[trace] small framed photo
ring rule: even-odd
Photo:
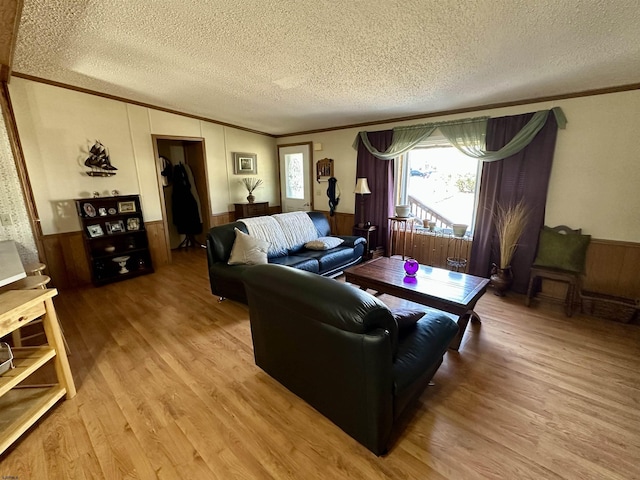
[[[118,213],[132,213],[136,212],[136,206],[134,201],[125,201],[123,202],[118,202]]]
[[[107,209],[103,207],[100,207],[98,210],[99,215],[102,216],[107,216]]]
[[[130,231],[135,231],[140,230],[140,219],[137,217],[132,217],[127,219],[127,230]]]
[[[105,226],[108,234],[120,233],[125,231],[124,222],[121,220],[117,220],[119,221],[105,222]]]
[[[251,174],[257,174],[257,155],[250,153],[243,153],[233,152],[234,166],[234,174],[240,174],[244,175]]]
[[[90,237],[99,237],[104,235],[104,233],[100,224],[95,224],[97,225],[91,225],[87,226],[87,230]]]

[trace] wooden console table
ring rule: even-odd
[[[255,202],[253,203],[235,203],[235,219],[246,218],[268,215],[269,213],[269,202]]]
[[[4,451],[64,396],[69,399],[77,395],[52,299],[57,293],[57,289],[11,290],[0,293],[0,337],[3,337],[33,320],[42,316],[42,318],[48,345],[33,347],[22,347],[12,349],[14,357],[13,363],[15,368],[9,370],[0,376],[0,455]],[[18,385],[53,358],[55,368],[57,383],[50,385]]]

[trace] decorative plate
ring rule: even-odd
[[[108,213],[111,215],[115,215],[117,212],[115,208],[109,208]]]
[[[96,211],[92,204],[88,203],[83,204],[83,208],[87,216],[91,217],[95,217],[96,215]]]

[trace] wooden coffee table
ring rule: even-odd
[[[371,289],[381,294],[387,294],[457,315],[459,330],[457,335],[452,341],[449,347],[458,350],[469,320],[480,322],[479,316],[473,310],[480,297],[485,293],[489,280],[471,275],[428,266],[420,266],[418,273],[414,279],[407,278],[404,269],[404,261],[386,257],[381,257],[344,270],[345,277],[347,282],[357,285],[362,289]]]

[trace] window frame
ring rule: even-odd
[[[410,171],[409,152],[398,157],[395,163],[395,197],[396,205],[404,204],[408,204],[408,189],[410,178]],[[419,149],[442,148],[456,148],[437,129],[433,134],[414,147],[411,151]],[[468,227],[469,236],[473,236],[477,215],[480,188],[482,175],[482,169],[483,161],[477,158],[476,175],[476,186],[474,194],[474,199],[471,223]],[[465,153],[459,152],[463,155]],[[450,228],[444,230],[451,230]]]

